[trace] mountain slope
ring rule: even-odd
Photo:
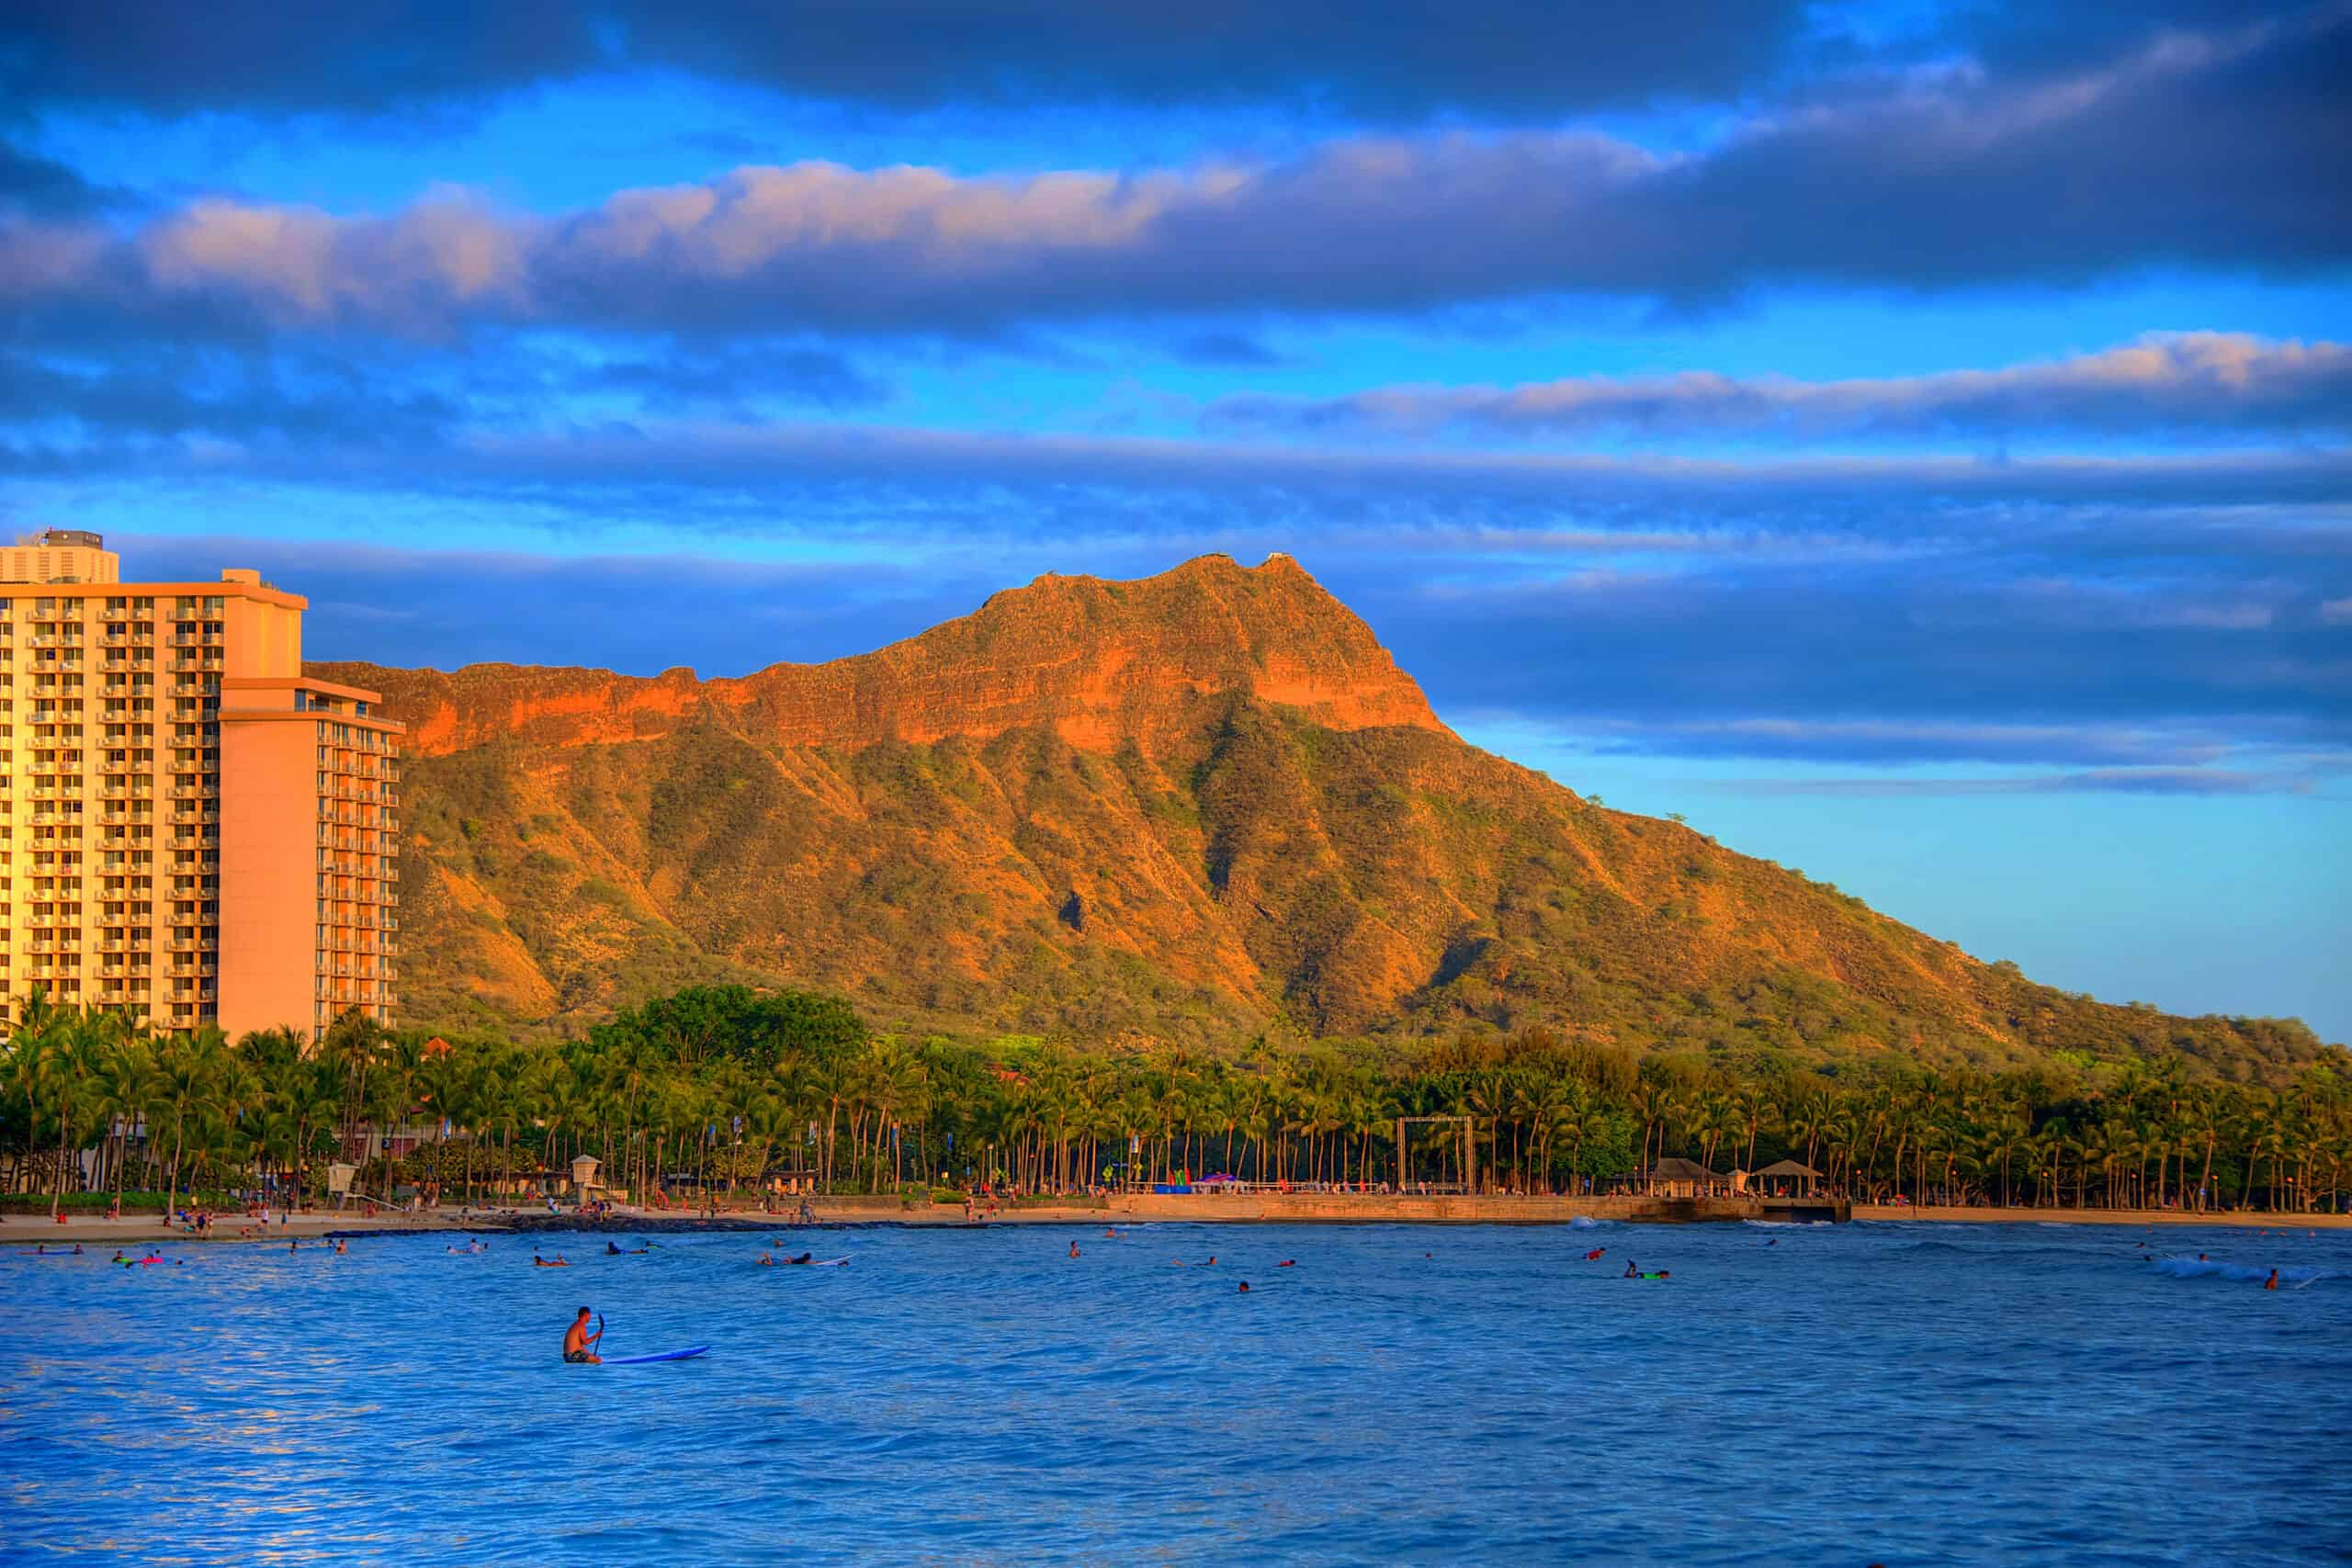
[[[866,656],[722,680],[480,665],[448,674],[335,663],[319,673],[378,689],[411,728],[403,892],[403,1011],[421,1022],[537,1028],[582,1023],[650,991],[713,976],[836,987],[885,1022],[955,1030],[1140,1034],[1219,1043],[1275,1025],[1322,1034],[1546,1024],[1596,1039],[1834,1062],[1895,1049],[1946,1062],[2029,1063],[2051,1048],[2109,1055],[2183,1053],[2230,1077],[2276,1077],[2319,1049],[2301,1025],[2171,1018],[2052,992],[1870,911],[1854,899],[1673,824],[1608,811],[1452,735],[1365,626],[1285,557],[1250,570],[1214,556],[1136,583],[1055,577],[994,596],[976,614]]]

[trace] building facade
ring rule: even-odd
[[[37,987],[56,1003],[130,1008],[155,1029],[184,1033],[215,1022],[233,1039],[254,1030],[289,1026],[310,1040],[351,1008],[387,1023],[396,1015],[399,725],[381,716],[377,694],[302,676],[301,598],[263,582],[254,570],[225,570],[218,582],[121,582],[118,557],[94,534],[55,529],[0,550],[0,992],[10,1009]]]

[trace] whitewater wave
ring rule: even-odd
[[[1570,1228],[1577,1230],[1592,1230],[1601,1228],[1613,1223],[1582,1215],[1572,1216],[1569,1223]]]
[[[2241,1282],[2263,1282],[2270,1273],[2268,1266],[2250,1266],[2217,1260],[2173,1258],[2157,1260],[2152,1267],[2156,1274],[2174,1279],[2214,1278]],[[2277,1271],[2282,1283],[2301,1287],[2323,1280],[2346,1277],[2342,1271],[2309,1266],[2280,1266]]]
[[[1748,1219],[1739,1222],[1746,1225],[1762,1228],[1810,1228],[1833,1226],[1835,1222],[1826,1220],[1805,1221],[1775,1221],[1760,1219]]]

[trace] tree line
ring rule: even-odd
[[[321,1193],[330,1161],[351,1160],[363,1192],[427,1188],[451,1199],[514,1190],[593,1154],[611,1186],[737,1191],[787,1175],[826,1192],[888,1192],[983,1183],[1042,1194],[1217,1175],[1289,1183],[1460,1183],[1466,1176],[1459,1134],[1411,1138],[1400,1171],[1392,1131],[1398,1117],[1466,1117],[1479,1189],[1537,1193],[1596,1190],[1673,1155],[1724,1171],[1793,1157],[1858,1201],[2340,1210],[2352,1158],[2352,1093],[2335,1064],[2314,1064],[2284,1088],[2193,1079],[2178,1057],[1979,1073],[1934,1071],[1892,1057],[1832,1077],[1792,1064],[1738,1072],[1699,1055],[1639,1054],[1532,1030],[1417,1042],[1250,1043],[1226,1054],[1168,1046],[1110,1050],[1025,1037],[971,1042],[876,1033],[840,998],[725,986],[691,987],[632,1009],[568,1043],[447,1040],[346,1014],[311,1047],[292,1032],[157,1034],[129,1014],[20,998],[0,1059],[0,1193],[40,1192],[51,1207],[129,1192],[175,1206],[192,1192]]]

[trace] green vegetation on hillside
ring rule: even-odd
[[[922,745],[892,741],[842,754],[768,744],[708,715],[657,739],[548,750],[503,741],[408,764],[402,1013],[441,1029],[572,1038],[639,999],[705,982],[834,987],[887,1027],[919,1033],[1147,1040],[1226,1054],[1249,1038],[1424,1037],[1544,1028],[1589,1043],[1696,1054],[1729,1070],[1855,1070],[1891,1054],[1945,1069],[2048,1066],[2059,1051],[2098,1064],[2181,1056],[2196,1072],[2251,1084],[2289,1082],[2323,1047],[2294,1021],[2175,1017],[2055,991],[1970,958],[1796,873],[1729,852],[1684,826],[1611,812],[1438,731],[1411,728],[1331,731],[1272,705],[1230,695],[1200,697],[1178,743],[1089,753],[1041,726]]]

